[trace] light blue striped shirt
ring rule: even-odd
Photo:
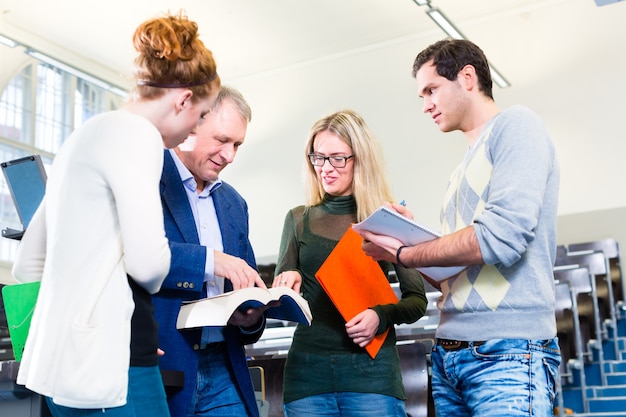
[[[207,248],[205,271],[205,280],[206,295],[210,297],[224,293],[224,278],[216,275],[214,271],[214,251],[223,251],[222,237],[212,197],[212,193],[221,186],[222,182],[218,179],[210,184],[206,184],[204,189],[197,194],[197,183],[192,174],[177,156],[174,150],[170,151],[183,183],[194,218],[200,243]],[[202,344],[223,341],[223,327],[204,327],[202,337]]]

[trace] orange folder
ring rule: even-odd
[[[316,277],[342,316],[347,321],[366,309],[376,305],[393,304],[397,303],[398,299],[378,263],[364,253],[361,247],[362,243],[362,237],[349,227],[336,246],[317,272]],[[382,334],[375,336],[365,348],[373,360],[376,356],[386,338],[388,329]]]

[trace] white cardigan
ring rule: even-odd
[[[22,240],[13,269],[14,276],[20,283],[41,280],[41,287],[18,376],[17,382],[42,395],[52,397],[55,403],[73,408],[102,408],[120,406],[126,403],[130,354],[130,322],[134,307],[132,296],[127,280],[127,273],[150,293],[157,292],[169,269],[170,253],[164,229],[159,187],[163,161],[163,142],[158,130],[144,118],[122,110],[101,114],[90,119],[70,136],[57,155],[51,169],[44,199],[33,218]]]

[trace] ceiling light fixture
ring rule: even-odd
[[[51,65],[88,82],[119,96],[125,97],[129,94],[124,90],[100,79],[84,72],[33,49],[26,48],[25,53],[41,62]]]
[[[429,0],[412,0],[419,6],[427,6],[426,14],[449,36],[454,39],[467,39],[456,27],[438,8],[432,7]],[[495,69],[493,65],[489,62],[489,66],[492,79],[500,88],[505,88],[511,86],[511,85],[501,73]]]
[[[0,43],[7,46],[11,48],[13,48],[19,45],[18,42],[15,41],[9,38],[2,35],[0,35]]]
[[[451,37],[455,39],[467,39],[450,21],[438,8],[433,8],[428,4],[429,8],[426,13],[443,31]]]
[[[614,3],[616,3],[623,0],[595,0],[596,5],[598,6],[602,6]]]

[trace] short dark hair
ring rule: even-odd
[[[493,100],[492,83],[489,64],[483,51],[476,45],[470,41],[464,40],[452,39],[448,38],[432,44],[418,54],[414,62],[412,75],[415,77],[419,69],[425,64],[432,61],[439,75],[451,81],[456,80],[461,69],[467,65],[472,65],[475,69],[478,78],[480,91]]]

